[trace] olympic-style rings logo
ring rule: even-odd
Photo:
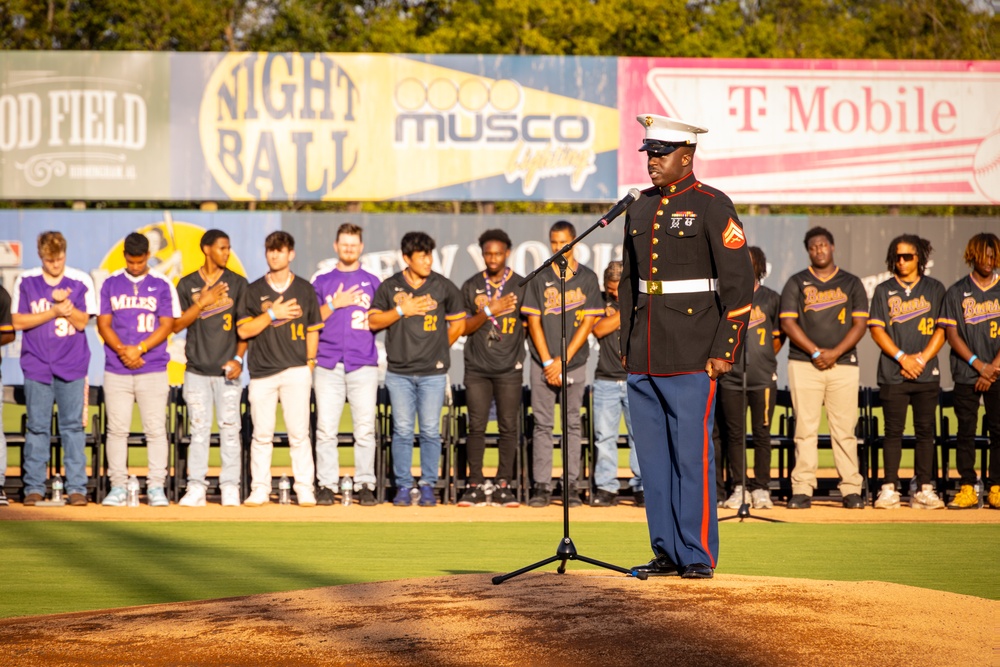
[[[395,88],[394,100],[398,108],[406,112],[416,112],[422,110],[430,110],[436,112],[449,112],[458,108],[470,113],[478,113],[490,110],[501,112],[510,112],[518,108],[523,98],[521,87],[518,83],[507,79],[492,81],[471,77],[461,81],[444,78],[437,78],[427,82],[411,77],[400,81]]]

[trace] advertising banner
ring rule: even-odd
[[[657,59],[625,58],[619,60],[619,107],[622,116],[619,191],[649,185],[644,159],[633,151],[641,144],[642,128],[634,117],[651,113],[680,118],[710,130],[699,138],[695,164],[698,176],[728,194],[737,204],[930,204],[979,205],[1000,203],[1000,112],[990,100],[1000,99],[1000,62],[828,60]]]
[[[0,197],[7,199],[128,199],[169,197],[170,154],[170,68],[167,54],[140,53],[82,52],[67,53],[12,51],[0,53]]]

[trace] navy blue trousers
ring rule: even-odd
[[[630,374],[628,378],[629,403],[637,454],[643,475],[647,520],[654,554],[667,556],[680,566],[701,563],[716,567],[719,543],[716,502],[714,448],[711,436],[714,423],[716,382],[703,372],[666,376]]]

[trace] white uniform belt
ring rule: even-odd
[[[717,279],[699,279],[664,281],[647,281],[639,279],[639,292],[643,293],[657,295],[664,294],[678,294],[716,291]]]

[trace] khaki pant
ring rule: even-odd
[[[312,494],[315,470],[310,439],[310,396],[312,385],[311,373],[306,365],[289,368],[274,375],[250,380],[248,392],[253,429],[250,453],[251,463],[251,491],[260,488],[271,489],[271,469],[277,405],[281,402],[288,437],[294,481],[293,486],[296,494]]]
[[[793,494],[812,495],[817,486],[816,472],[818,465],[818,433],[823,404],[826,407],[835,465],[841,480],[838,488],[843,496],[861,493],[863,479],[859,470],[855,430],[858,419],[858,399],[860,372],[857,366],[837,365],[827,370],[819,370],[810,362],[789,360],[788,373],[796,424],[794,437],[796,448],[796,464],[791,475]]]

